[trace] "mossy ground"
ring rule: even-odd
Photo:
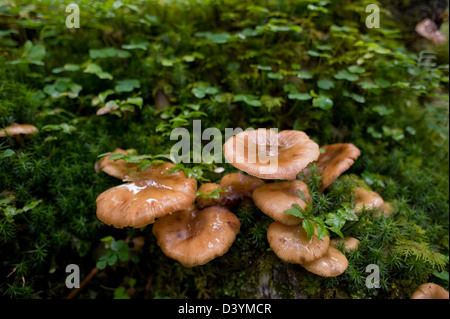
[[[448,281],[433,274],[448,271],[449,223],[448,64],[448,52],[442,47],[413,52],[406,50],[403,33],[382,13],[382,29],[366,29],[365,1],[251,1],[211,1],[162,3],[154,1],[80,1],[80,29],[65,28],[66,12],[60,2],[47,0],[39,3],[28,1],[5,1],[0,8],[0,128],[15,122],[34,124],[40,133],[19,140],[12,137],[0,139],[0,209],[1,274],[0,293],[6,298],[62,298],[71,292],[65,285],[65,266],[74,263],[80,266],[82,279],[104,258],[112,264],[99,271],[77,298],[407,298],[421,283],[433,281],[448,289]],[[320,145],[338,142],[351,142],[361,149],[361,158],[323,194],[317,192],[317,180],[309,181],[316,214],[327,213],[350,199],[352,186],[364,183],[395,205],[394,216],[377,218],[370,212],[362,213],[358,222],[345,224],[342,233],[361,239],[360,249],[348,254],[349,269],[338,278],[322,278],[307,272],[302,267],[281,262],[269,248],[265,232],[271,221],[249,201],[242,202],[234,211],[241,221],[241,230],[228,253],[203,266],[187,269],[162,254],[151,231],[151,225],[142,229],[115,229],[100,222],[95,215],[97,195],[121,182],[103,173],[96,173],[93,167],[99,155],[120,148],[133,148],[140,154],[167,154],[174,142],[169,139],[171,129],[182,126],[190,129],[194,119],[202,119],[202,127],[233,128],[261,127],[303,130]],[[118,260],[113,249],[105,249],[105,241],[118,241],[143,236],[145,244],[138,252],[127,246],[125,256]],[[370,289],[365,285],[367,264],[380,266],[380,289]],[[187,165],[201,169],[198,181],[218,181],[222,175],[214,172],[215,164]],[[170,99],[172,107],[157,112],[153,93],[160,87]],[[96,110],[110,101],[118,106],[116,113],[97,117]],[[229,165],[216,164],[225,167],[225,173],[236,171]],[[34,203],[35,207],[22,212],[21,208]]]

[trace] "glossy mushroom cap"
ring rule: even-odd
[[[170,169],[175,165],[171,163],[165,163],[160,165],[154,165],[144,171],[137,173],[135,177],[130,178],[130,182],[108,189],[97,197],[97,217],[107,225],[112,225],[117,228],[130,227],[138,228],[153,223],[155,219],[176,211],[189,208],[195,200],[197,187],[197,181],[193,178],[187,178],[186,174],[182,171],[170,173]]]
[[[243,197],[251,197],[255,189],[260,186],[264,184],[264,183],[261,179],[241,173],[241,172],[234,173],[228,174],[222,177],[220,184],[221,188],[228,191],[230,193],[239,194]]]
[[[35,126],[27,124],[19,124],[15,123],[3,129],[0,129],[0,137],[12,136],[19,135],[26,135],[38,132],[38,130]]]
[[[219,198],[216,199],[212,198],[206,198],[203,196],[197,196],[197,204],[200,208],[203,207],[214,206],[231,207],[238,202],[237,201],[246,197],[252,197],[253,191],[258,187],[264,184],[264,183],[261,179],[238,172],[229,174],[222,177],[220,184],[210,183],[203,184],[197,191],[204,194],[208,194],[217,189],[224,191],[219,193]]]
[[[214,198],[208,197],[210,198],[204,197],[206,196],[198,195],[196,198],[196,202],[198,207],[201,208],[212,206],[222,206],[221,195],[221,193],[219,193],[219,198]],[[214,190],[221,190],[220,185],[216,183],[206,183],[204,184],[203,184],[199,187],[197,192],[203,194],[207,195],[211,194]]]
[[[318,259],[308,263],[302,264],[303,267],[310,272],[323,277],[335,277],[343,274],[348,267],[348,261],[344,254],[343,254],[337,249],[329,245],[327,252],[323,256]]]
[[[97,172],[101,170],[107,174],[122,180],[128,176],[136,174],[137,170],[138,164],[134,163],[129,163],[124,160],[109,160],[110,155],[106,155],[100,162],[96,162],[94,167]],[[116,148],[113,153],[128,154],[127,151],[120,148]]]
[[[291,180],[296,178],[297,174],[311,162],[317,160],[320,154],[318,145],[307,136],[304,132],[292,130],[286,130],[279,133],[266,129],[257,129],[259,130],[245,131],[240,133],[227,140],[224,146],[224,156],[229,163],[239,169],[246,172],[250,175],[265,179],[276,179]]]
[[[270,246],[276,255],[282,260],[288,263],[303,264],[313,261],[320,258],[327,252],[329,245],[329,235],[319,240],[317,236],[317,233],[307,240],[307,234],[305,229],[300,225],[289,226],[276,221],[269,225],[267,232],[267,236]]]
[[[307,203],[298,196],[297,191],[302,191],[309,203],[311,199],[307,185],[301,181],[297,180],[292,181],[264,184],[253,191],[253,199],[257,207],[260,208],[263,213],[275,220],[286,225],[296,225],[302,222],[300,218],[284,212],[288,209],[292,208],[292,204],[298,204],[303,209],[307,208]]]
[[[340,238],[332,239],[330,241],[330,246],[332,246],[335,248],[339,248],[339,246],[343,244],[344,248],[344,251],[347,252],[353,251],[357,249],[360,243],[360,242],[357,238],[351,237],[345,237],[344,239]]]
[[[432,283],[425,283],[418,287],[411,297],[411,299],[449,299],[449,292],[442,287],[436,284]]]
[[[362,212],[363,208],[367,210],[371,210],[376,209],[380,207],[384,204],[384,201],[382,197],[377,193],[373,191],[366,190],[365,188],[361,187],[355,187],[354,189],[355,201],[356,199],[355,212],[358,212],[356,213]]]
[[[325,189],[337,179],[340,175],[351,167],[356,159],[360,156],[360,151],[355,145],[348,143],[339,143],[335,144],[326,145],[321,147],[325,152],[321,153],[316,163],[318,168],[318,172],[322,175],[321,190]]]
[[[213,206],[200,210],[183,210],[158,219],[153,226],[153,234],[157,237],[157,242],[165,255],[180,262],[185,267],[192,267],[205,264],[217,257],[221,256],[227,252],[233,243],[240,228],[240,223],[238,218],[230,211],[221,207]]]

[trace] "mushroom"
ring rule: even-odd
[[[335,277],[343,274],[348,267],[348,261],[344,254],[343,254],[337,249],[331,246],[329,246],[325,254],[321,257],[311,262],[302,264],[305,269],[310,272],[323,277]]]
[[[325,150],[320,155],[318,159],[315,163],[318,167],[318,171],[322,176],[321,189],[322,191],[328,187],[332,183],[344,172],[350,168],[361,153],[359,149],[354,145],[350,143],[338,143],[322,146],[321,149]],[[309,167],[303,171],[307,177],[310,174]]]
[[[376,217],[381,217],[384,213],[384,216],[388,217],[392,215],[393,211],[393,208],[391,204],[387,202],[385,202],[379,207],[377,207],[377,208],[373,215]]]
[[[157,219],[153,226],[153,233],[157,239],[157,243],[165,255],[180,262],[185,267],[192,267],[205,264],[217,257],[224,255],[229,249],[233,243],[240,228],[240,223],[238,218],[230,211],[222,207],[213,206],[199,210],[195,208],[176,212],[161,218]]]
[[[299,197],[297,193],[298,191],[302,192],[309,203],[311,199],[307,185],[303,182],[298,180],[291,181],[265,184],[255,189],[253,193],[253,199],[257,207],[260,208],[263,213],[275,220],[286,225],[296,225],[302,222],[300,218],[284,212],[288,209],[292,208],[292,204],[298,204],[302,209],[306,209],[308,203]]]
[[[16,136],[17,139],[20,140],[20,135],[27,135],[32,134],[36,132],[38,132],[38,130],[35,126],[28,124],[19,124],[15,123],[11,125],[2,129],[0,129],[0,137],[12,136]]]
[[[222,194],[220,194],[221,189],[219,184],[215,183],[205,183],[198,188],[196,200],[197,206],[201,208],[206,207],[218,205],[218,206],[222,206],[221,203],[221,198],[220,198]],[[214,190],[219,190],[218,196],[220,196],[219,198],[207,197],[202,195],[210,195]]]
[[[296,178],[297,174],[307,166],[311,162],[317,160],[320,154],[318,145],[307,136],[304,132],[292,130],[286,130],[279,133],[268,129],[257,129],[259,130],[245,131],[239,133],[226,141],[223,147],[226,160],[232,165],[241,170],[246,172],[250,175],[265,179],[278,179],[291,180]]]
[[[327,236],[319,240],[317,236],[317,229],[315,229],[315,234],[308,240],[306,230],[300,225],[286,225],[276,221],[274,221],[269,226],[267,230],[267,237],[270,246],[276,255],[282,260],[288,263],[303,264],[316,260],[323,256],[328,250],[330,238]]]
[[[207,183],[202,185],[197,191],[203,194],[209,194],[218,188],[219,192],[219,199],[210,198],[206,198],[202,196],[197,196],[197,203],[199,207],[215,206],[216,205],[226,207],[232,207],[237,201],[242,199],[245,197],[251,198],[254,190],[258,187],[264,184],[264,183],[261,179],[238,172],[229,174],[222,177],[220,184],[214,183]]]
[[[109,160],[110,155],[106,155],[101,161],[95,163],[94,167],[97,173],[101,170],[109,175],[117,178],[122,180],[128,176],[135,174],[137,171],[138,164],[134,163],[129,163],[124,160]],[[112,153],[127,154],[129,153],[127,151],[120,148],[116,148]]]
[[[106,105],[100,108],[96,111],[96,115],[99,116],[111,113],[119,109],[119,107],[117,104],[113,103],[107,103]]]
[[[197,187],[197,181],[193,178],[187,178],[186,174],[182,171],[174,172],[169,171],[175,166],[171,162],[158,165],[152,165],[147,169],[136,174],[136,176],[124,180],[129,182],[109,189],[100,194],[97,198],[97,217],[103,222],[108,225],[112,225],[117,228],[130,227],[140,228],[152,223],[158,218],[170,213],[190,207],[195,200]]]
[[[353,251],[357,249],[360,243],[360,242],[357,238],[351,237],[344,237],[344,239],[340,238],[330,240],[330,246],[332,246],[335,248],[339,248],[339,246],[343,245],[344,251],[347,252]]]
[[[416,25],[415,30],[418,34],[431,41],[435,46],[439,46],[447,41],[447,37],[444,33],[440,32],[435,22],[428,18],[426,18],[420,22]]]
[[[382,197],[377,193],[373,191],[367,190],[365,188],[361,187],[356,187],[354,188],[354,192],[356,203],[355,208],[355,212],[359,213],[363,211],[363,209],[370,210],[376,209],[380,207],[384,204],[384,201]]]
[[[436,284],[432,283],[426,283],[421,285],[420,285],[410,298],[413,299],[449,299],[449,292],[442,287]]]

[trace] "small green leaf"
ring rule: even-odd
[[[324,78],[325,79],[321,79],[318,81],[317,82],[318,87],[325,90],[330,90],[328,89],[334,88],[334,82],[332,80]]]
[[[333,101],[328,97],[324,96],[320,96],[316,98],[314,98],[313,102],[313,106],[316,107],[318,107],[324,110],[328,110],[332,108],[333,104]]]
[[[306,230],[307,234],[308,241],[314,234],[315,230],[314,223],[309,219],[303,219],[302,223],[302,227]]]
[[[120,92],[132,92],[134,89],[139,88],[140,88],[140,81],[136,79],[124,79],[126,80],[122,80],[118,81],[115,87],[115,91]]]
[[[289,99],[305,101],[303,100],[310,100],[312,98],[310,94],[306,93],[291,93],[287,95]]]
[[[10,157],[16,153],[11,149],[7,149],[5,150],[0,152],[0,159],[2,159]]]

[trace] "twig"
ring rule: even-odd
[[[97,273],[99,270],[99,268],[95,267],[91,270],[91,271],[84,279],[81,283],[79,288],[75,288],[65,299],[72,299],[78,295],[78,294],[88,283]]]

